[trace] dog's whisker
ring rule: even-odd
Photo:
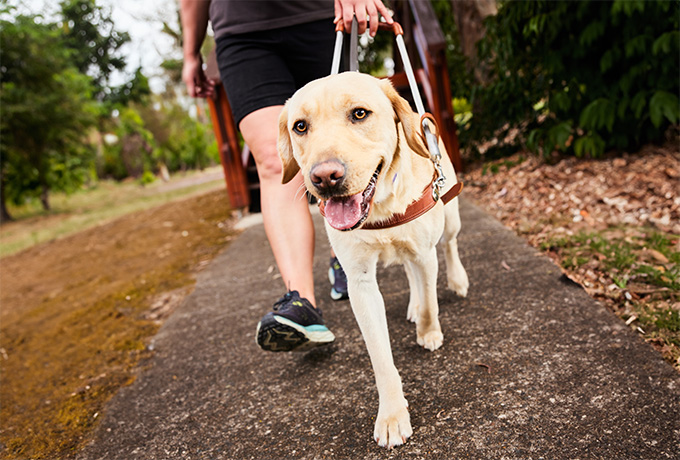
[[[296,202],[298,200],[302,200],[305,198],[306,188],[303,183],[302,185],[300,185],[296,191],[294,200],[295,198]],[[300,196],[297,195],[299,194]]]

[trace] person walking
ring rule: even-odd
[[[236,123],[255,160],[260,181],[261,211],[266,234],[287,292],[258,323],[256,338],[260,348],[269,351],[302,351],[333,342],[335,337],[325,324],[321,310],[317,308],[313,278],[314,228],[307,201],[299,194],[304,186],[300,175],[285,185],[281,183],[282,166],[277,152],[278,118],[286,100],[308,82],[329,75],[335,40],[335,24],[342,21],[346,30],[350,30],[352,20],[356,15],[359,34],[368,30],[373,37],[377,31],[380,14],[391,24],[391,14],[380,0],[180,0],[184,58],[182,76],[191,97],[213,97],[216,83],[205,76],[200,50],[210,21],[214,33],[219,71]],[[332,257],[328,275],[332,284],[331,297],[336,300],[347,298],[346,278],[337,260]]]

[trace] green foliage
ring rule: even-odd
[[[629,280],[639,283],[668,289],[668,291],[660,290],[661,295],[669,297],[676,296],[680,289],[680,252],[676,249],[677,235],[664,234],[656,231],[641,232],[639,236],[633,237],[612,236],[608,231],[602,232],[582,232],[567,238],[560,238],[544,243],[541,249],[561,250],[562,267],[569,268],[578,267],[595,258],[611,278],[623,290]],[[664,262],[650,255],[649,250],[656,251]]]
[[[201,121],[191,118],[177,102],[164,100],[148,104],[132,104],[120,111],[118,116],[113,121],[109,131],[116,136],[118,141],[104,148],[104,161],[99,174],[103,177],[109,177],[119,180],[129,177],[140,177],[149,172],[157,173],[162,163],[171,172],[193,169],[201,169],[219,162],[219,157],[212,131]]]
[[[119,55],[122,46],[131,41],[128,32],[120,32],[115,29],[110,10],[106,10],[96,4],[96,0],[64,0],[60,3],[62,19],[61,25],[62,31],[61,39],[64,45],[70,52],[70,57],[74,65],[80,73],[91,75],[98,99],[105,98],[109,75],[115,70],[123,70],[126,64],[125,58]]]
[[[29,198],[40,196],[44,206],[48,208],[47,193],[49,189],[67,191],[78,188],[88,176],[88,164],[94,153],[83,140],[88,128],[94,124],[96,109],[92,101],[92,87],[89,78],[73,68],[68,53],[60,44],[58,30],[51,25],[38,24],[34,17],[20,16],[13,21],[0,20],[2,41],[0,51],[2,55],[0,103],[2,114],[0,121],[0,135],[2,139],[0,161],[2,177],[3,200],[8,198],[17,203]]]
[[[110,12],[96,5],[96,0],[65,0],[60,3],[62,17],[58,23],[48,23],[41,16],[12,15],[12,7],[3,8],[0,22],[2,63],[0,70],[2,116],[0,120],[0,156],[2,217],[7,219],[5,200],[19,203],[39,197],[45,209],[49,209],[48,191],[74,191],[95,178],[95,162],[100,173],[119,178],[154,170],[157,166],[151,155],[154,144],[152,136],[144,128],[141,118],[129,114],[128,107],[131,102],[147,102],[151,93],[147,77],[138,69],[128,82],[118,87],[108,86],[110,73],[125,68],[125,60],[120,53],[123,45],[129,41],[129,34],[116,32]],[[91,128],[97,127],[103,134],[115,111],[123,113],[121,125],[115,129],[123,142],[118,148],[101,145],[97,150],[97,136]]]
[[[140,179],[140,183],[143,185],[147,185],[152,183],[156,180],[156,176],[150,171],[145,171],[142,175]]]
[[[491,83],[472,88],[474,114],[471,128],[461,133],[462,142],[468,143],[497,137],[507,145],[526,145],[530,150],[548,155],[556,150],[581,156],[598,157],[608,150],[634,149],[646,142],[662,140],[668,127],[680,121],[680,48],[680,3],[665,1],[584,1],[575,2],[530,1],[501,3],[498,14],[486,20],[487,35],[479,44],[479,56],[491,72]],[[519,128],[519,136],[506,136]]]
[[[394,36],[388,33],[381,33],[371,38],[367,33],[359,38],[358,62],[360,72],[380,76],[386,75],[384,65],[385,58],[392,55]],[[347,43],[349,43],[349,34],[347,37]]]
[[[467,129],[468,124],[472,117],[472,106],[467,99],[463,98],[453,98],[452,102],[452,106],[454,114],[454,119],[459,129]]]
[[[655,324],[661,329],[667,329],[673,332],[680,332],[680,311],[668,309],[657,313],[657,316],[655,320]]]
[[[125,106],[132,102],[146,102],[151,94],[148,78],[142,73],[141,68],[138,68],[130,81],[118,87],[111,88],[111,93],[108,98],[112,106]]]
[[[456,24],[451,5],[451,0],[430,0],[446,41],[446,58],[450,83],[451,93],[454,98],[468,98],[473,79],[472,74],[468,69],[467,59],[463,54],[461,49],[458,29]],[[454,114],[464,113],[458,111],[454,108]]]
[[[143,120],[137,110],[131,106],[120,109],[118,116],[112,120],[113,124],[112,132],[117,138],[116,142],[105,147],[103,168],[100,172],[100,177],[109,177],[119,180],[129,177],[141,177],[145,171],[149,171],[154,167],[151,154],[155,145],[153,135],[145,128]]]

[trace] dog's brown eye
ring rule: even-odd
[[[369,111],[365,109],[361,108],[356,108],[358,109],[354,109],[352,113],[352,117],[353,121],[356,121],[361,120],[367,117],[369,113]]]
[[[300,120],[296,122],[295,123],[293,129],[293,130],[299,134],[303,134],[307,129],[307,124],[304,120]]]

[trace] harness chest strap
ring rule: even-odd
[[[424,214],[435,206],[436,202],[433,197],[433,185],[431,182],[424,190],[420,198],[409,205],[404,213],[400,214],[396,214],[386,220],[378,222],[364,224],[360,229],[382,229],[394,227],[414,220]],[[459,195],[463,187],[463,182],[457,182],[453,187],[440,198],[444,205],[454,198]],[[319,207],[321,215],[325,217],[325,202],[319,201]]]

